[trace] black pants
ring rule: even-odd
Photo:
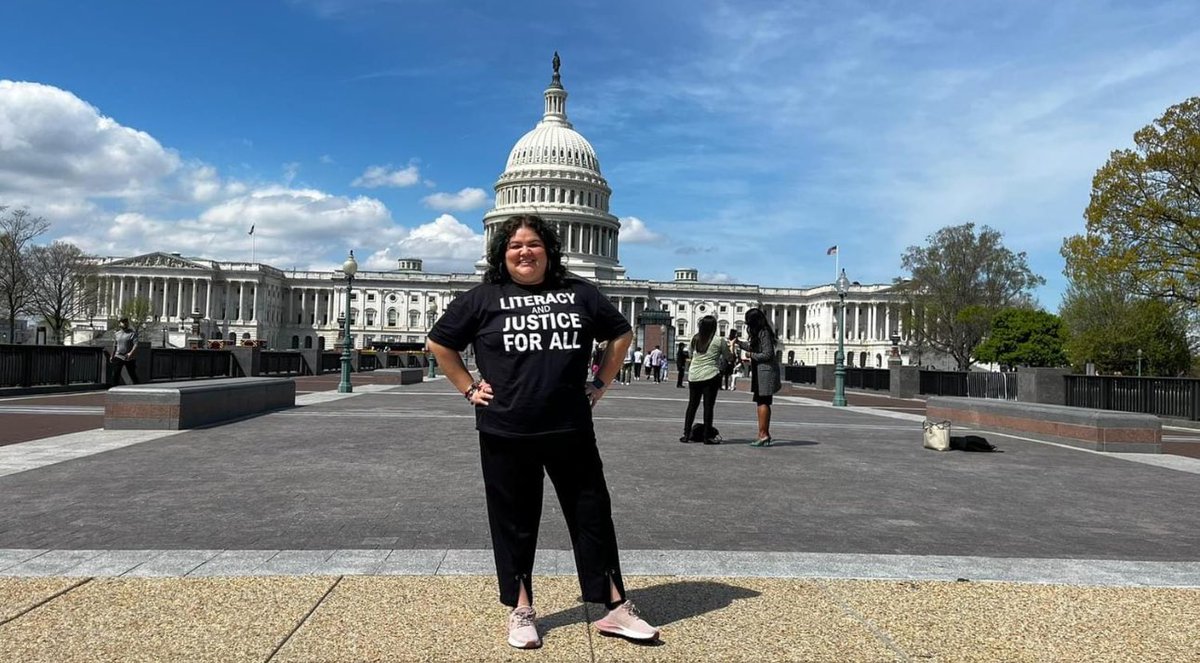
[[[633,366],[635,379],[640,379],[641,374],[642,370],[642,364],[636,362]]]
[[[686,362],[676,362],[677,370],[677,387],[682,387],[685,375],[685,370]]]
[[[530,579],[533,568],[542,509],[544,474],[548,474],[553,484],[567,524],[572,543],[583,601],[599,603],[610,603],[610,579],[623,600],[625,593],[619,567],[619,554],[611,512],[611,503],[594,434],[590,432],[559,434],[535,439],[507,438],[480,432],[481,461],[501,604],[516,607],[520,588],[523,583],[531,603],[533,595]]]
[[[706,437],[711,435],[713,420],[713,413],[715,402],[720,384],[720,377],[716,376],[710,379],[702,381],[689,381],[689,398],[685,416],[684,436],[689,436],[695,420],[696,412],[702,397],[704,406],[703,415],[703,423]]]
[[[122,367],[127,368],[132,384],[139,384],[140,382],[137,372],[136,360],[128,359],[113,358],[111,362],[111,371],[110,386],[117,386],[121,384],[121,377]]]

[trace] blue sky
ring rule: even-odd
[[[1112,150],[1129,146],[1133,132],[1157,118],[1169,106],[1200,93],[1200,2],[744,2],[680,1],[440,2],[433,0],[295,0],[288,2],[70,2],[18,0],[7,4],[5,39],[0,41],[0,205],[25,206],[53,223],[49,238],[66,238],[97,254],[124,255],[157,250],[221,259],[256,259],[285,268],[332,268],[351,249],[371,267],[392,269],[400,256],[424,257],[427,270],[468,271],[482,249],[481,219],[512,144],[539,120],[553,51],[560,51],[570,119],[595,148],[613,192],[611,210],[626,223],[620,258],[632,278],[671,279],[675,267],[696,267],[706,280],[786,286],[827,284],[835,271],[824,249],[838,243],[843,267],[860,282],[887,282],[900,273],[900,254],[943,226],[971,221],[996,227],[1049,283],[1037,293],[1043,306],[1056,311],[1064,285],[1059,247],[1064,236],[1082,231],[1091,178]]]

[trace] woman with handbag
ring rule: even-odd
[[[692,358],[687,377],[689,392],[689,398],[686,410],[684,432],[679,442],[686,443],[691,440],[691,430],[694,423],[697,409],[702,399],[704,405],[703,420],[703,443],[708,444],[720,444],[720,440],[713,434],[713,411],[723,369],[737,360],[726,343],[716,335],[717,321],[712,315],[702,317],[698,325],[698,333],[691,340],[691,352]]]
[[[761,447],[773,445],[770,431],[771,407],[774,394],[781,390],[781,369],[775,350],[777,338],[764,312],[758,308],[751,308],[746,313],[745,318],[749,340],[738,340],[734,342],[737,347],[747,352],[750,358],[750,374],[753,399],[757,406],[758,436],[751,446]]]

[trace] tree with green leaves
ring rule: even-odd
[[[1143,375],[1174,376],[1188,374],[1193,360],[1188,334],[1187,317],[1178,305],[1132,294],[1123,279],[1087,278],[1072,282],[1065,295],[1060,313],[1068,334],[1064,349],[1072,367],[1081,372],[1090,362],[1099,373],[1137,374],[1139,349]]]
[[[85,273],[87,268],[82,251],[72,243],[57,241],[45,246],[35,246],[30,249],[30,264],[33,287],[31,302],[31,310],[40,316],[52,333],[54,343],[61,344],[71,319],[79,316],[86,309],[87,295]]]
[[[1058,316],[1038,309],[1022,308],[1009,308],[1001,311],[993,317],[991,328],[987,336],[974,352],[978,361],[997,363],[1006,368],[1021,367],[1052,367],[1065,366],[1067,362],[1064,350],[1065,331],[1061,320]]]
[[[1167,109],[1163,116],[1134,134],[1134,149],[1115,150],[1093,178],[1090,202],[1085,212],[1086,233],[1066,238],[1061,251],[1067,262],[1066,273],[1072,280],[1087,278],[1108,278],[1119,274],[1135,293],[1177,304],[1200,305],[1200,97],[1194,97]]]
[[[42,217],[31,216],[28,210],[23,208],[9,211],[7,207],[0,205],[0,308],[8,317],[8,339],[15,339],[16,316],[28,311],[32,303],[34,288],[33,273],[30,267],[30,250],[34,239],[43,234],[50,226]]]
[[[944,227],[928,237],[926,246],[909,246],[902,257],[902,267],[909,272],[909,277],[897,279],[897,288],[909,300],[906,324],[913,345],[942,352],[954,358],[960,370],[967,370],[971,365],[975,349],[990,329],[993,317],[1002,309],[1032,303],[1031,289],[1046,282],[1028,268],[1025,252],[1014,253],[1003,245],[1001,233],[987,226],[982,226],[977,234],[973,223]]]
[[[115,328],[120,318],[128,318],[131,328],[140,333],[144,330],[150,320],[152,313],[152,307],[148,298],[144,296],[137,296],[125,300],[120,307],[118,318],[110,321],[110,328]]]

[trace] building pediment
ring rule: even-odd
[[[159,252],[155,252],[111,262],[105,267],[152,267],[176,269],[189,269],[210,271],[210,267],[178,256]]]

